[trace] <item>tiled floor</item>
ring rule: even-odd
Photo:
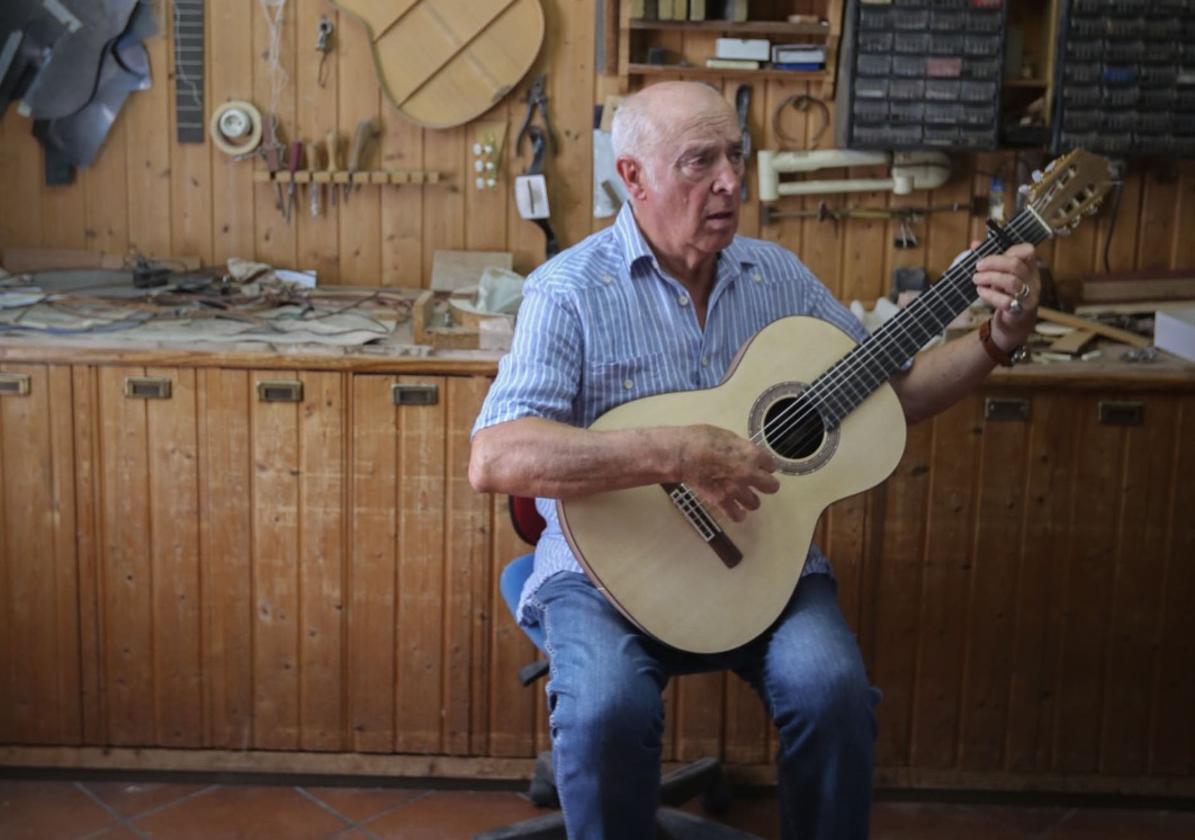
[[[448,840],[471,837],[475,832],[545,813],[517,792],[399,788],[372,788],[156,782],[0,779],[0,838],[42,840],[165,838],[169,840],[220,840],[224,838],[275,840],[398,838],[405,840]],[[1195,838],[1195,813],[1121,808],[1086,808],[959,804],[881,800],[873,810],[873,837],[897,840],[967,840],[1117,838],[1132,840]],[[723,821],[766,838],[776,837],[776,803],[773,796],[739,796]]]

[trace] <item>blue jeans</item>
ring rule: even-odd
[[[654,815],[658,803],[664,711],[661,694],[670,676],[731,668],[757,690],[779,732],[778,778],[782,837],[788,840],[865,838],[868,834],[876,727],[874,708],[880,694],[868,681],[858,646],[836,602],[836,585],[827,574],[806,575],[779,621],[759,639],[743,647],[716,655],[691,654],[663,645],[637,630],[579,573],[561,573],[544,582],[530,603],[544,630],[551,668],[547,689],[556,780],[569,837],[573,840],[655,838]]]

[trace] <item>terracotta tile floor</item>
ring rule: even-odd
[[[351,839],[449,840],[545,813],[514,791],[271,785],[244,783],[182,783],[155,781],[97,780],[0,778],[0,838],[40,840],[133,840],[140,837],[176,840],[347,838]],[[882,795],[873,812],[873,837],[895,840],[967,840],[1117,838],[1129,840],[1195,838],[1195,812],[1106,807],[1055,807],[889,800]],[[776,837],[776,800],[771,795],[753,794],[738,797],[723,821],[766,838]]]

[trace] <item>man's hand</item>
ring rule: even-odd
[[[1026,242],[1014,246],[1002,254],[985,257],[977,263],[974,279],[978,295],[996,310],[992,322],[993,339],[1003,350],[1010,351],[1024,343],[1032,331],[1036,320],[1036,311],[1040,298],[1041,287],[1034,247]],[[972,248],[978,247],[979,242],[974,242]]]
[[[709,425],[676,427],[679,441],[680,480],[707,502],[718,507],[735,522],[744,521],[748,511],[756,510],[761,504],[756,491],[771,494],[779,489],[780,483],[772,474],[776,469],[775,458],[763,448],[727,430]]]

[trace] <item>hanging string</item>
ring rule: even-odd
[[[281,41],[285,8],[287,0],[258,0],[267,24],[268,34],[267,62],[270,82],[268,116],[273,131],[271,136],[277,138],[277,114],[278,104],[289,80],[289,76],[281,63]]]

